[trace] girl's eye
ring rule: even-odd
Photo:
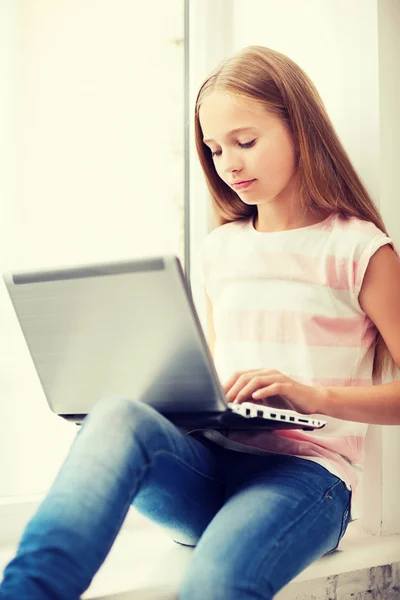
[[[242,143],[238,142],[239,147],[245,149],[250,148],[255,144],[256,140],[254,139],[248,142],[244,143]],[[211,155],[214,159],[215,156],[219,157],[222,153],[222,150],[218,150],[216,151],[211,151]]]
[[[256,140],[254,139],[250,141],[245,143],[239,143],[239,146],[242,148],[248,148],[252,147],[255,143]]]

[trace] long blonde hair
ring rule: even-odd
[[[219,224],[225,223],[257,214],[257,207],[244,204],[237,195],[216,173],[210,149],[204,143],[199,117],[199,109],[204,98],[213,91],[222,91],[235,96],[258,101],[281,118],[290,127],[298,157],[297,180],[300,204],[304,210],[339,212],[345,217],[353,216],[363,220],[373,222],[382,232],[387,233],[382,217],[353,166],[333,127],[319,94],[311,81],[301,68],[285,55],[261,46],[249,46],[225,61],[208,77],[199,90],[195,107],[195,138],[197,151],[205,176]],[[395,364],[379,331],[375,340],[374,377],[380,377],[395,368]]]

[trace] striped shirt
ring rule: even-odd
[[[359,294],[369,260],[380,247],[393,241],[372,223],[334,213],[320,223],[303,228],[266,233],[255,230],[252,217],[221,225],[207,235],[201,248],[201,260],[203,284],[212,304],[216,339],[214,357],[216,369],[223,384],[235,371],[251,369],[275,369],[295,380],[311,386],[373,386],[372,376],[376,327],[359,305]],[[325,428],[311,432],[299,430],[231,431],[225,437],[216,432],[206,432],[207,437],[234,449],[254,453],[284,453],[317,462],[344,481],[352,493],[353,502],[352,511],[353,519],[364,454],[364,440],[367,424],[314,415],[329,422]]]

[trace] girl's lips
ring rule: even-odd
[[[249,187],[255,180],[246,180],[248,181],[244,181],[236,183],[232,183],[232,186],[236,189],[244,189]]]

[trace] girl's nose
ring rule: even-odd
[[[231,154],[229,156],[225,156],[225,160],[223,168],[224,172],[228,175],[229,175],[236,172],[240,172],[242,168],[241,160],[240,159],[237,155]]]

